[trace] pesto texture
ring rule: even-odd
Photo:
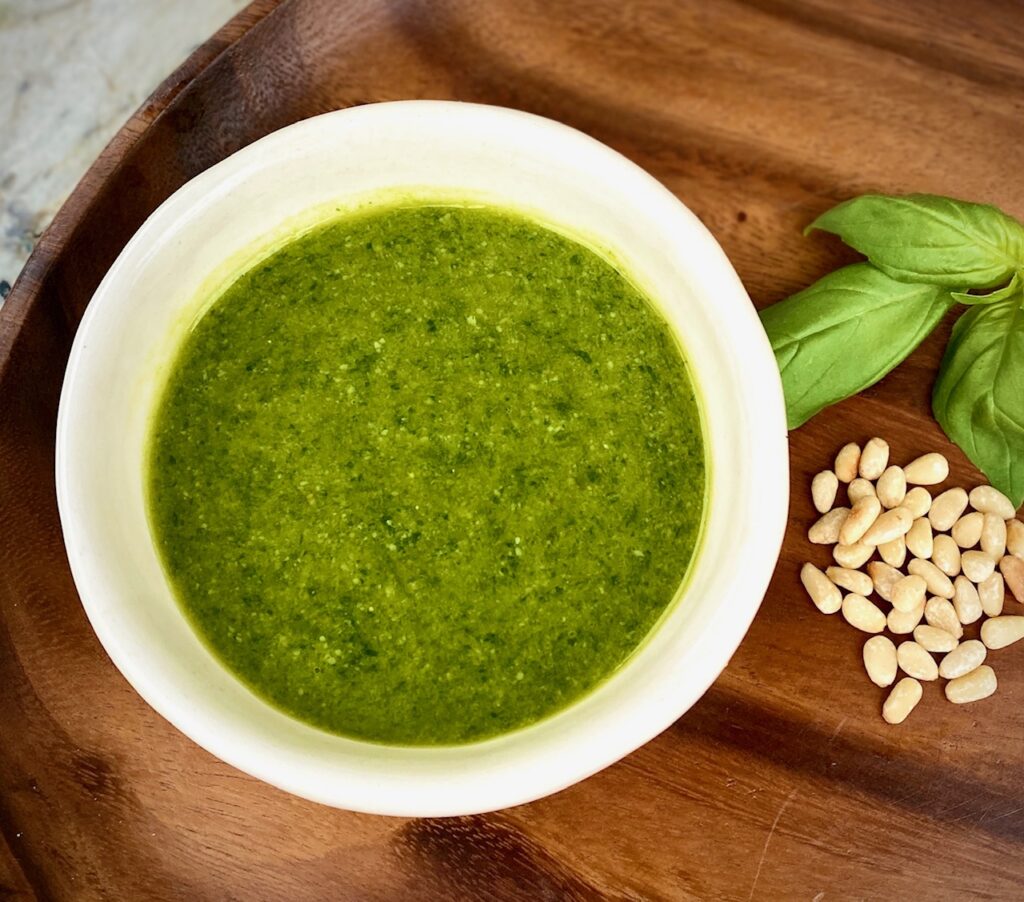
[[[635,286],[597,253],[524,217],[489,208],[420,206],[347,217],[296,239],[237,279],[194,326],[174,365],[152,428],[148,493],[152,530],[180,602],[209,646],[248,686],[279,708],[328,731],[389,744],[446,744],[477,740],[529,724],[566,706],[610,675],[642,641],[673,598],[693,555],[703,515],[705,464],[699,413],[686,365],[666,325]]]

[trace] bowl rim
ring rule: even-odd
[[[70,566],[85,612],[111,660],[145,701],[180,731],[229,764],[289,792],[316,801],[353,810],[395,815],[444,816],[483,812],[525,803],[561,790],[616,762],[666,729],[699,699],[728,663],[759,608],[781,546],[788,513],[788,456],[782,387],[774,357],[755,310],[724,251],[701,221],[659,181],[617,151],[568,125],[536,115],[503,107],[447,101],[414,100],[379,103],[333,111],[300,121],[272,133],[225,158],[180,187],[149,216],[122,251],[98,287],[80,323],[66,368],[57,421],[55,471],[58,507]],[[510,782],[496,786],[487,798],[453,800],[448,806],[409,799],[343,798],[319,785],[315,775],[283,774],[279,765],[230,744],[198,721],[183,702],[162,695],[139,666],[126,658],[123,637],[100,616],[95,593],[103,587],[74,503],[75,487],[67,466],[72,438],[68,421],[80,369],[87,364],[88,337],[102,320],[118,277],[134,257],[144,254],[150,237],[201,201],[208,187],[229,178],[286,142],[341,118],[371,122],[376,118],[411,114],[478,117],[481,128],[496,119],[562,147],[577,147],[617,168],[654,202],[669,207],[702,265],[714,266],[718,292],[732,304],[729,324],[743,350],[745,378],[758,386],[757,422],[763,430],[754,465],[760,475],[759,505],[766,513],[760,544],[747,550],[750,595],[745,604],[715,615],[716,663],[674,694],[672,705],[666,705],[638,731],[587,756],[571,774],[532,774],[528,789]],[[431,747],[414,747],[415,751],[430,755]],[[591,693],[569,704],[572,709]],[[500,741],[501,736],[472,745]],[[700,372],[694,378],[700,394]]]

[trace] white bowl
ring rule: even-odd
[[[66,546],[77,588],[95,631],[114,663],[152,707],[207,750],[249,774],[308,799],[359,811],[408,816],[460,815],[504,808],[551,794],[611,764],[663,731],[697,700],[727,664],[759,606],[777,558],[787,514],[788,474],[784,405],[776,364],[751,302],[720,246],[694,215],[654,178],[601,143],[556,122],[506,109],[448,102],[414,101],[363,106],[314,117],[267,136],[194,178],[159,207],[129,242],[97,290],[77,332],[63,387],[57,431],[57,493]],[[645,643],[612,678],[562,712],[529,727],[480,743],[438,748],[381,746],[331,735],[293,719],[262,701],[227,671],[199,640],[173,598],[154,546],[144,506],[144,451],[148,422],[169,360],[202,305],[219,287],[302,226],[392,189],[480,198],[522,209],[611,250],[655,300],[681,339],[703,400],[711,496],[703,543],[681,595]]]

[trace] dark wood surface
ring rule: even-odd
[[[1024,215],[1024,11],[1018,2],[839,0],[488,2],[260,0],[201,48],[124,127],[81,183],[43,238],[1,312],[0,343],[0,824],[0,897],[58,899],[673,899],[1020,898],[1024,893],[1024,646],[993,654],[1001,686],[995,697],[965,708],[949,705],[933,683],[907,724],[890,728],[878,717],[882,695],[860,670],[860,634],[812,609],[796,581],[799,563],[826,557],[806,544],[809,479],[845,441],[883,434],[901,461],[933,447],[950,453],[956,482],[971,484],[979,477],[929,418],[928,394],[949,324],[876,388],[825,413],[792,435],[792,524],[767,600],[733,661],[704,699],[663,735],[610,769],[547,800],[484,817],[416,821],[356,815],[300,801],[238,773],[198,748],[149,709],[113,668],[88,626],[71,581],[61,541],[52,477],[54,429],[60,381],[76,324],[106,268],[147,214],[185,180],[245,144],[298,118],[353,104],[400,98],[452,98],[508,105],[560,119],[608,143],[649,169],[693,208],[722,242],[758,306],[777,300],[851,257],[831,239],[801,237],[800,229],[821,209],[863,190],[939,192],[997,204]]]

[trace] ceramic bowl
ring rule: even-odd
[[[752,305],[723,251],[701,222],[660,183],[621,155],[576,130],[546,119],[506,109],[448,102],[412,101],[371,105],[325,114],[282,129],[239,151],[183,186],[155,211],[124,249],[99,287],[77,332],[65,379],[57,429],[57,494],[69,561],[87,615],[114,664],[152,707],[205,749],[247,773],[308,799],[359,811],[408,816],[464,815],[524,803],[562,789],[609,765],[656,736],[687,711],[725,667],[759,607],[778,554],[787,514],[788,466],[783,398],[775,361]],[[609,250],[658,304],[686,351],[704,407],[710,486],[704,541],[679,597],[644,644],[610,679],[560,713],[520,730],[474,744],[437,748],[383,746],[331,735],[296,720],[262,701],[226,670],[199,639],[173,597],[155,549],[144,506],[144,456],[148,425],[170,359],[202,307],[231,278],[303,226],[397,190],[479,198],[534,213],[538,218]]]

